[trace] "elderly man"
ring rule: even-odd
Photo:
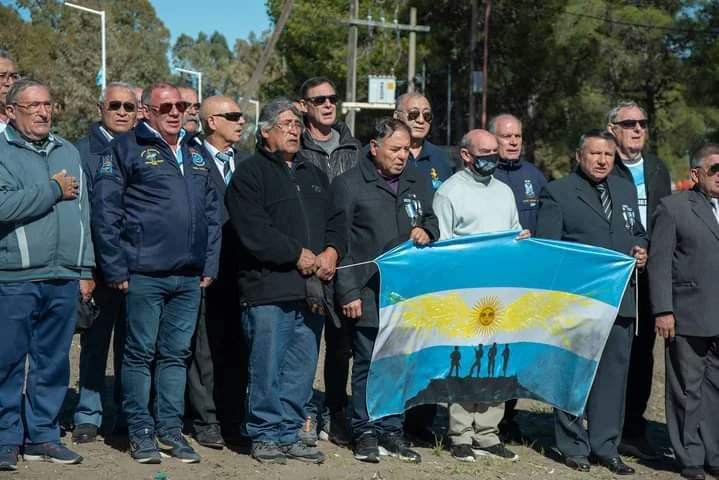
[[[400,120],[408,126],[411,134],[410,161],[419,171],[422,176],[431,182],[432,189],[436,190],[452,173],[449,158],[446,152],[430,142],[427,138],[430,131],[433,114],[429,101],[425,96],[417,92],[410,92],[399,96],[396,102],[394,117]]]
[[[239,250],[239,278],[242,325],[249,347],[249,383],[245,429],[252,442],[252,457],[263,463],[286,463],[287,458],[321,464],[326,458],[321,451],[299,440],[299,432],[307,414],[306,406],[310,399],[317,361],[319,340],[324,319],[317,311],[324,304],[307,293],[322,280],[327,281],[333,278],[338,258],[344,250],[344,225],[341,213],[333,208],[326,174],[298,154],[302,132],[301,114],[288,99],[275,99],[264,106],[260,113],[257,150],[233,175],[225,199],[231,222],[240,243],[231,247]]]
[[[652,310],[655,316],[656,334],[665,339],[666,388],[666,417],[670,441],[683,478],[701,480],[705,478],[705,471],[714,477],[719,476],[719,422],[715,413],[719,400],[719,352],[717,348],[719,329],[716,317],[719,306],[719,297],[715,294],[716,274],[719,268],[719,144],[707,144],[692,156],[690,176],[696,185],[693,190],[677,193],[661,200],[653,215],[652,247],[648,265]]]
[[[20,449],[24,448],[24,460],[45,460],[63,464],[81,463],[82,457],[66,448],[60,441],[58,418],[68,384],[70,371],[68,354],[75,327],[78,297],[85,302],[90,300],[94,286],[92,279],[93,247],[90,230],[87,184],[78,152],[69,142],[51,134],[53,104],[47,85],[31,80],[19,80],[7,92],[5,110],[9,123],[0,140],[0,249],[3,253],[0,265],[0,315],[4,331],[0,338],[0,470],[15,470]]]
[[[301,88],[299,104],[304,114],[306,128],[302,136],[302,151],[305,158],[323,171],[332,183],[334,178],[355,166],[363,154],[361,144],[351,133],[344,123],[337,121],[337,95],[334,83],[326,77],[314,77],[305,81]],[[347,395],[346,390],[351,354],[348,331],[344,328],[338,327],[332,322],[327,322],[325,326],[325,334],[326,355],[324,365],[324,380],[325,388],[324,407],[320,417],[320,438],[340,444],[346,444],[348,439],[346,420]],[[316,432],[314,428],[300,432],[303,440],[311,444],[316,441]],[[310,415],[312,421],[316,416]]]
[[[182,115],[187,108],[174,84],[160,83],[145,89],[143,99],[146,119],[133,130],[115,139],[102,159],[96,178],[93,195],[93,228],[102,272],[109,286],[126,294],[127,336],[122,362],[123,410],[127,419],[132,458],[141,463],[160,463],[160,452],[155,440],[156,433],[163,452],[187,463],[197,463],[200,457],[181,434],[186,376],[186,363],[190,355],[190,345],[196,322],[202,288],[208,287],[217,275],[221,232],[218,199],[210,180],[209,166],[200,154],[191,152],[180,136]],[[156,396],[154,419],[149,412],[151,368],[153,364]]]
[[[639,218],[648,235],[651,235],[651,219],[662,198],[671,194],[671,180],[667,168],[659,158],[643,151],[647,137],[648,120],[645,111],[633,101],[621,101],[607,115],[607,130],[615,137],[617,144],[617,152],[613,174],[630,180],[635,186],[638,198]],[[645,272],[639,279],[638,334],[633,340],[630,363],[626,399],[626,408],[622,442],[620,446],[620,452],[625,455],[646,459],[651,459],[657,456],[657,452],[648,441],[646,437],[647,420],[643,417],[651,392],[653,364],[653,350],[656,338],[650,309],[650,282]]]
[[[350,330],[353,351],[351,420],[354,456],[357,460],[373,463],[380,462],[380,455],[389,455],[408,462],[420,463],[421,455],[410,448],[403,437],[402,415],[393,415],[370,422],[367,408],[366,387],[373,348],[379,325],[377,297],[379,290],[379,273],[371,260],[399,243],[409,239],[422,246],[439,237],[437,221],[431,206],[433,193],[429,184],[408,161],[411,142],[409,129],[402,121],[387,118],[379,121],[369,146],[368,155],[354,168],[336,179],[332,186],[335,202],[344,212],[346,220],[346,231],[350,232],[348,247],[349,256],[342,261],[343,265],[364,262],[367,264],[338,271],[336,283],[336,296]]]
[[[183,114],[182,127],[188,134],[197,134],[200,130],[200,122],[199,111],[201,106],[198,99],[198,94],[192,87],[180,86],[178,88],[182,100],[189,105]]]
[[[246,385],[246,352],[241,341],[242,332],[236,317],[240,309],[237,293],[237,239],[231,226],[227,210],[222,201],[221,208],[221,220],[223,235],[218,276],[211,286],[205,289],[201,304],[196,332],[193,338],[193,352],[188,374],[188,396],[193,434],[198,444],[211,448],[222,449],[224,445],[220,420],[237,434],[243,416]],[[206,136],[203,147],[198,150],[208,165],[211,182],[219,198],[224,199],[227,187],[239,161],[239,156],[232,145],[240,140],[245,120],[238,104],[231,97],[213,96],[203,101],[200,111],[200,116]]]
[[[512,114],[502,113],[489,120],[488,130],[497,136],[499,161],[494,174],[494,178],[507,184],[513,192],[521,225],[534,234],[536,228],[539,194],[547,183],[543,174],[536,166],[521,157],[523,142],[522,122]],[[501,435],[507,442],[521,443],[523,435],[515,419],[517,400],[510,400],[505,403],[504,416],[499,426]]]
[[[16,65],[12,57],[8,51],[0,49],[0,133],[5,129],[8,122],[8,117],[5,111],[5,102],[7,93],[11,87],[19,78]]]
[[[121,401],[120,368],[125,337],[124,299],[122,294],[108,287],[102,280],[102,271],[96,268],[95,277],[98,283],[95,293],[95,300],[99,308],[99,315],[81,337],[80,374],[80,393],[74,416],[75,427],[72,437],[75,443],[94,442],[103,420],[103,408],[101,397],[105,381],[105,370],[111,337],[113,338],[115,387],[114,396],[118,414],[121,409]],[[92,196],[92,181],[101,164],[102,154],[112,139],[131,130],[135,126],[137,107],[135,97],[132,87],[126,83],[114,82],[109,84],[99,97],[97,105],[101,120],[91,125],[87,136],[80,139],[76,144],[82,160],[83,167],[91,180],[87,183]]]
[[[635,256],[637,268],[643,269],[646,262],[647,237],[638,216],[636,191],[631,183],[610,173],[614,165],[616,146],[613,136],[605,131],[594,130],[582,135],[576,154],[577,169],[566,177],[549,183],[541,193],[536,237],[588,244]],[[591,453],[599,463],[618,475],[634,474],[634,469],[626,465],[619,456],[618,447],[621,437],[628,366],[635,321],[635,284],[627,287],[616,318],[603,351],[585,409],[589,431],[584,430],[581,419],[555,409],[555,433],[558,450],[564,455],[564,462],[568,467],[584,472],[590,469],[588,457]]]
[[[486,130],[472,130],[463,136],[460,146],[460,156],[466,167],[452,176],[435,193],[433,207],[439,221],[441,240],[464,235],[521,229],[515,198],[510,188],[493,177],[499,162],[497,138]],[[504,404],[455,404],[449,406],[449,434],[452,444],[452,456],[461,461],[475,462],[475,455],[486,456],[514,461],[518,459],[517,455],[505,447],[498,436],[498,425],[504,413]],[[518,239],[528,238],[531,232],[523,229]]]

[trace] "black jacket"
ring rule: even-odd
[[[647,198],[647,208],[646,213],[647,225],[646,229],[649,236],[652,228],[651,221],[654,213],[662,198],[671,194],[671,180],[669,172],[662,160],[655,156],[650,154],[644,154],[644,179]],[[615,158],[615,165],[611,174],[628,179],[633,184],[633,178],[629,168],[625,165],[617,154]]]
[[[333,151],[331,155],[327,155],[326,151],[313,139],[309,132],[305,129],[302,136],[302,149],[304,158],[319,168],[322,172],[326,174],[331,183],[338,176],[347,171],[356,165],[359,159],[363,156],[361,143],[357,139],[353,137],[348,127],[343,122],[337,122],[332,128],[340,134],[338,148]]]
[[[345,249],[342,212],[333,206],[327,177],[316,167],[304,159],[300,153],[295,156],[293,169],[289,168],[281,154],[269,152],[259,146],[255,154],[242,162],[241,166],[234,174],[225,194],[225,202],[232,226],[239,240],[239,271],[238,275],[241,302],[246,305],[258,305],[305,299],[305,280],[295,266],[303,247],[317,254],[329,246],[334,247],[341,256]]]
[[[546,238],[590,245],[606,248],[628,255],[635,245],[646,248],[648,243],[646,233],[640,222],[635,185],[625,179],[610,175],[607,180],[612,203],[611,224],[607,219],[602,209],[598,192],[591,182],[576,171],[561,179],[550,182],[540,194],[536,236],[540,238]],[[630,283],[620,305],[619,316],[635,318],[635,297],[634,286]]]
[[[385,180],[377,172],[370,158],[363,158],[358,166],[337,178],[331,185],[335,204],[343,210],[347,222],[348,248],[341,264],[345,265],[374,259],[387,250],[408,239],[412,227],[402,201],[410,194],[414,194],[421,203],[423,214],[418,225],[426,231],[433,240],[439,238],[438,221],[432,210],[432,191],[429,183],[410,162],[400,176],[397,195],[392,191]],[[373,263],[337,271],[335,286],[337,307],[362,298],[362,317],[356,322],[357,326],[377,327],[378,323],[377,297],[379,289],[379,273]]]

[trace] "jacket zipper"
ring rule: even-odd
[[[79,186],[80,194],[78,198],[78,203],[80,230],[80,238],[78,254],[77,261],[77,266],[79,269],[82,265],[82,261],[84,245],[84,237],[85,233],[83,221],[82,198],[84,194],[84,173],[81,162],[79,168]]]
[[[183,169],[180,166],[177,161],[177,157],[172,149],[163,138],[160,144],[161,148],[165,148],[170,151],[171,156],[174,160],[174,165],[181,177],[185,190],[188,208],[187,212],[189,216],[189,225],[187,239],[188,252],[187,263],[190,263],[192,255],[192,239],[195,226],[194,224],[194,220],[192,200],[189,187],[187,183],[187,179]],[[178,142],[178,149],[182,149],[182,142]],[[183,168],[185,164],[184,152],[182,152],[183,158]]]
[[[304,221],[307,244],[309,247],[311,244],[311,234],[308,221],[306,212],[303,200],[300,194],[300,187],[296,180],[296,171],[297,165],[295,168],[295,175],[293,175],[291,171],[289,166],[287,166],[287,171],[290,178],[295,187],[295,190],[302,215]]]

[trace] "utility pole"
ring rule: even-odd
[[[410,24],[400,24],[392,22],[357,19],[359,7],[357,0],[350,0],[350,18],[347,22],[350,26],[348,41],[348,58],[347,103],[354,102],[356,95],[356,82],[357,70],[356,66],[357,44],[357,27],[362,26],[391,29],[398,31],[406,31],[410,32],[410,38],[408,66],[408,91],[413,91],[413,77],[415,76],[416,54],[416,33],[420,32],[425,33],[431,31],[429,26],[416,24],[417,12],[413,6],[410,10]],[[353,109],[350,110],[346,119],[350,129],[354,134],[354,118]]]
[[[469,93],[469,108],[468,129],[471,130],[475,128],[476,104],[475,94],[473,90],[475,66],[475,56],[478,16],[478,0],[472,0],[471,9],[470,42],[470,88],[468,89]]]
[[[282,12],[276,24],[273,32],[267,44],[264,49],[251,77],[245,86],[240,105],[241,110],[244,111],[248,108],[249,100],[255,97],[257,88],[263,76],[264,71],[280,35],[288,19],[293,7],[294,0],[285,0],[282,6]]]
[[[491,11],[491,0],[486,0],[485,13],[484,36],[484,46],[483,69],[483,78],[482,101],[482,111],[481,128],[485,129],[487,120],[487,106],[488,84],[488,67],[489,45],[489,26]]]
[[[351,23],[348,36],[348,69],[346,93],[348,102],[356,102],[356,81],[357,59],[357,42],[358,28],[356,24]],[[356,21],[359,9],[359,0],[350,0],[350,22]],[[356,110],[349,110],[345,118],[346,123],[351,132],[355,132],[355,118]]]

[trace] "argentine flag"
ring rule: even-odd
[[[514,398],[528,398],[540,400],[575,415],[580,415],[584,409],[602,352],[635,264],[634,258],[610,250],[579,244],[539,239],[515,240],[516,231],[453,238],[420,249],[407,242],[376,258],[381,280],[379,303],[380,323],[368,379],[367,400],[369,414],[372,419],[399,413],[415,405],[444,402],[495,403]]]

